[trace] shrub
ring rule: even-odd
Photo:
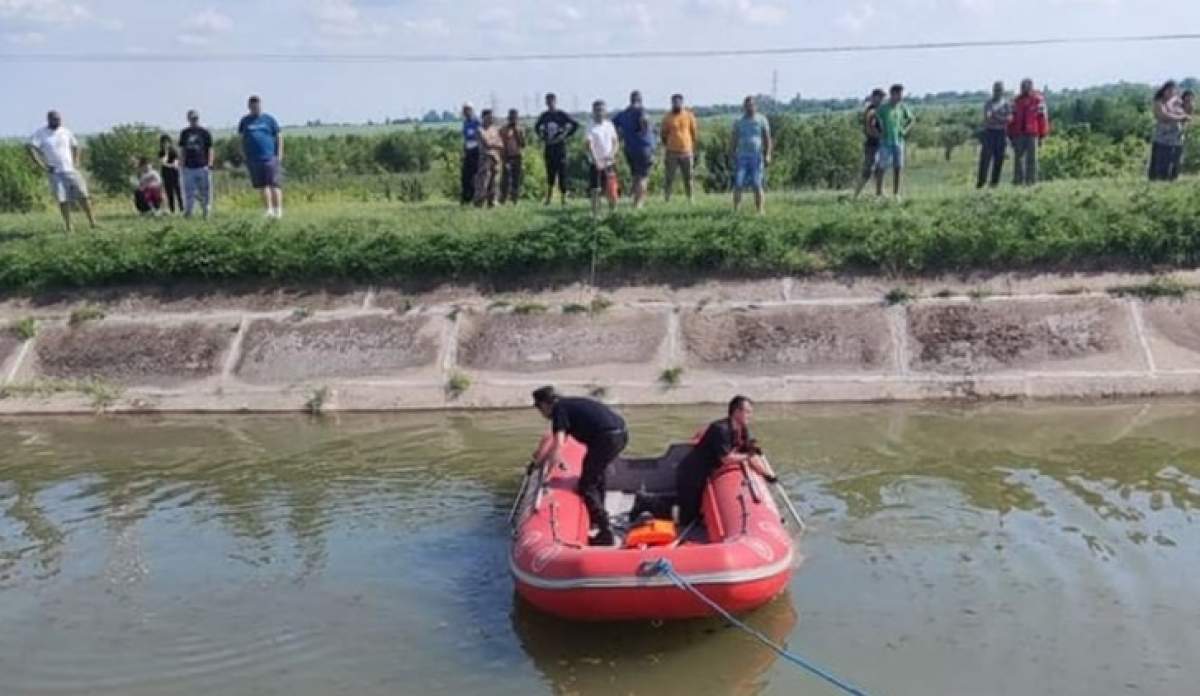
[[[34,211],[44,206],[46,186],[44,177],[39,175],[24,145],[0,145],[0,212],[13,213],[28,213]]]
[[[89,170],[104,191],[110,194],[124,194],[132,189],[131,178],[135,176],[137,160],[141,157],[157,158],[159,130],[143,124],[118,125],[109,132],[96,135],[87,141],[84,159]]]

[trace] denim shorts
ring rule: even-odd
[[[754,153],[749,155],[740,154],[736,156],[735,171],[735,188],[739,190],[747,188],[762,189],[764,184],[764,161],[761,153]]]
[[[905,147],[903,143],[891,144],[884,143],[880,145],[878,156],[878,162],[877,167],[881,170],[889,170],[887,169],[902,170],[905,166]]]
[[[628,149],[625,154],[632,174],[635,178],[643,178],[648,177],[653,164],[654,151],[650,149]]]
[[[65,172],[55,171],[48,174],[48,181],[52,196],[59,203],[75,202],[87,199],[89,194],[83,175],[76,171]]]
[[[264,161],[248,161],[246,164],[252,184],[254,189],[275,188],[280,187],[280,166],[277,157]]]

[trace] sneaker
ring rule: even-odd
[[[589,542],[589,546],[608,547],[612,547],[615,543],[614,537],[611,531],[606,530],[598,533]]]

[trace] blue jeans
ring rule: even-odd
[[[977,182],[977,188],[982,188],[989,183],[989,169],[990,171],[990,186],[995,187],[999,184],[1006,155],[1007,145],[1007,135],[1004,130],[994,129],[986,129],[982,135],[982,140]]]
[[[182,185],[184,197],[184,213],[186,217],[191,217],[196,202],[199,201],[203,216],[207,218],[210,214],[212,202],[212,182],[211,171],[207,168],[183,168],[182,173]]]

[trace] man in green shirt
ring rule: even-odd
[[[882,196],[885,171],[889,169],[893,170],[893,195],[899,200],[901,185],[901,180],[905,157],[905,140],[917,120],[904,102],[904,87],[898,83],[890,88],[888,101],[877,109],[876,113],[881,134],[881,141],[875,175],[877,196]]]

